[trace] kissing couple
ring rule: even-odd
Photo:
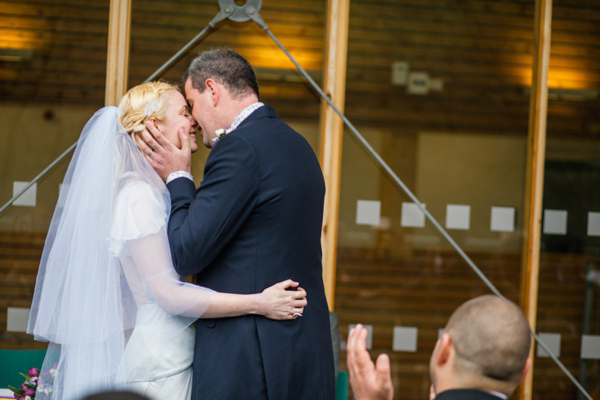
[[[240,55],[230,50],[209,50],[194,58],[183,79],[184,95],[173,85],[157,81],[133,87],[121,100],[119,107],[106,107],[96,112],[83,130],[67,172],[44,247],[27,331],[49,344],[42,371],[53,371],[42,375],[37,393],[52,399],[76,400],[90,393],[110,389],[130,389],[155,399],[199,400],[218,399],[334,399],[334,367],[328,311],[322,277],[320,240],[325,187],[318,161],[306,140],[281,120],[272,107],[259,103],[259,87],[253,67]],[[198,189],[191,174],[191,154],[198,149],[197,134],[211,151]],[[196,275],[196,284],[187,283],[180,276]]]

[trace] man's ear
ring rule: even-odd
[[[531,367],[532,363],[531,359],[529,356],[528,358],[522,372],[521,373],[520,378],[520,382],[522,382],[529,371]]]
[[[205,81],[206,90],[210,91],[211,100],[214,108],[215,107],[216,107],[219,101],[221,94],[221,90],[220,86],[212,79],[210,78]]]
[[[454,351],[452,340],[450,336],[447,332],[444,332],[439,340],[439,348],[436,357],[435,362],[438,367],[445,365],[450,359]]]

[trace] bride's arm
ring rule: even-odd
[[[289,291],[285,289],[289,288],[298,287],[298,283],[291,280],[287,280],[276,284],[264,290],[262,293],[245,295],[222,293],[215,293],[212,299],[210,306],[202,316],[202,318],[208,318],[231,317],[250,314],[262,315],[271,319],[281,320],[294,319],[296,314],[302,314],[304,306],[307,304],[306,297],[306,292],[301,287],[296,291]]]
[[[271,319],[286,320],[295,318],[294,314],[301,314],[306,303],[306,292],[298,287],[298,283],[291,280],[278,283],[266,289],[262,293],[244,295],[238,294],[218,293],[202,287],[181,282],[173,268],[165,232],[159,229],[159,232],[137,239],[128,241],[126,247],[143,279],[143,283],[156,303],[168,312],[172,314],[196,318],[214,318],[239,316],[249,314],[262,315]],[[297,290],[285,290],[289,288],[297,288]]]

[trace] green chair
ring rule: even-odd
[[[6,388],[10,385],[18,388],[26,380],[18,373],[21,372],[27,374],[31,367],[41,368],[46,352],[46,350],[12,350],[0,349],[0,388]]]
[[[347,400],[348,396],[348,388],[349,382],[348,373],[345,371],[339,371],[338,374],[336,387],[335,392],[335,400]]]

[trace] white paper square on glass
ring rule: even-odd
[[[25,206],[34,207],[36,206],[37,184],[38,183],[34,183],[25,193],[23,193],[20,197],[14,201],[13,205],[18,206]],[[29,184],[29,182],[15,181],[13,183],[13,197]]]
[[[415,327],[401,327],[395,326],[393,332],[393,351],[410,352],[417,352],[417,343],[418,329]]]
[[[373,325],[363,325],[363,327],[367,330],[368,334],[366,340],[366,347],[369,351],[372,347]],[[356,326],[356,324],[350,324],[348,330],[350,333],[350,330]]]
[[[600,335],[582,335],[581,355],[581,359],[600,359]]]
[[[544,210],[543,231],[544,234],[565,235],[567,231],[567,210],[552,210],[548,209]]]
[[[590,236],[600,236],[600,212],[588,212],[588,216],[587,235]]]
[[[470,226],[470,205],[456,205],[448,204],[446,211],[446,229],[453,229],[468,230]]]
[[[560,357],[561,338],[561,334],[549,333],[537,333],[540,339],[556,357]],[[537,349],[537,357],[549,357],[548,353],[541,347],[538,342]]]
[[[7,312],[7,324],[6,328],[7,332],[26,332],[29,318],[30,310],[29,308],[18,308],[8,307]]]
[[[406,227],[425,227],[425,216],[424,214],[415,203],[403,202],[402,205],[401,226]],[[425,203],[421,205],[425,208]]]
[[[430,78],[428,72],[418,71],[409,72],[408,79],[408,84],[407,91],[409,94],[424,95],[429,93],[430,86],[429,82]]]
[[[381,201],[359,200],[357,202],[356,224],[360,225],[364,225],[379,226],[381,219],[380,215],[381,207]]]
[[[515,225],[515,208],[511,207],[491,207],[491,223],[490,227],[491,231],[506,232],[513,232]]]

